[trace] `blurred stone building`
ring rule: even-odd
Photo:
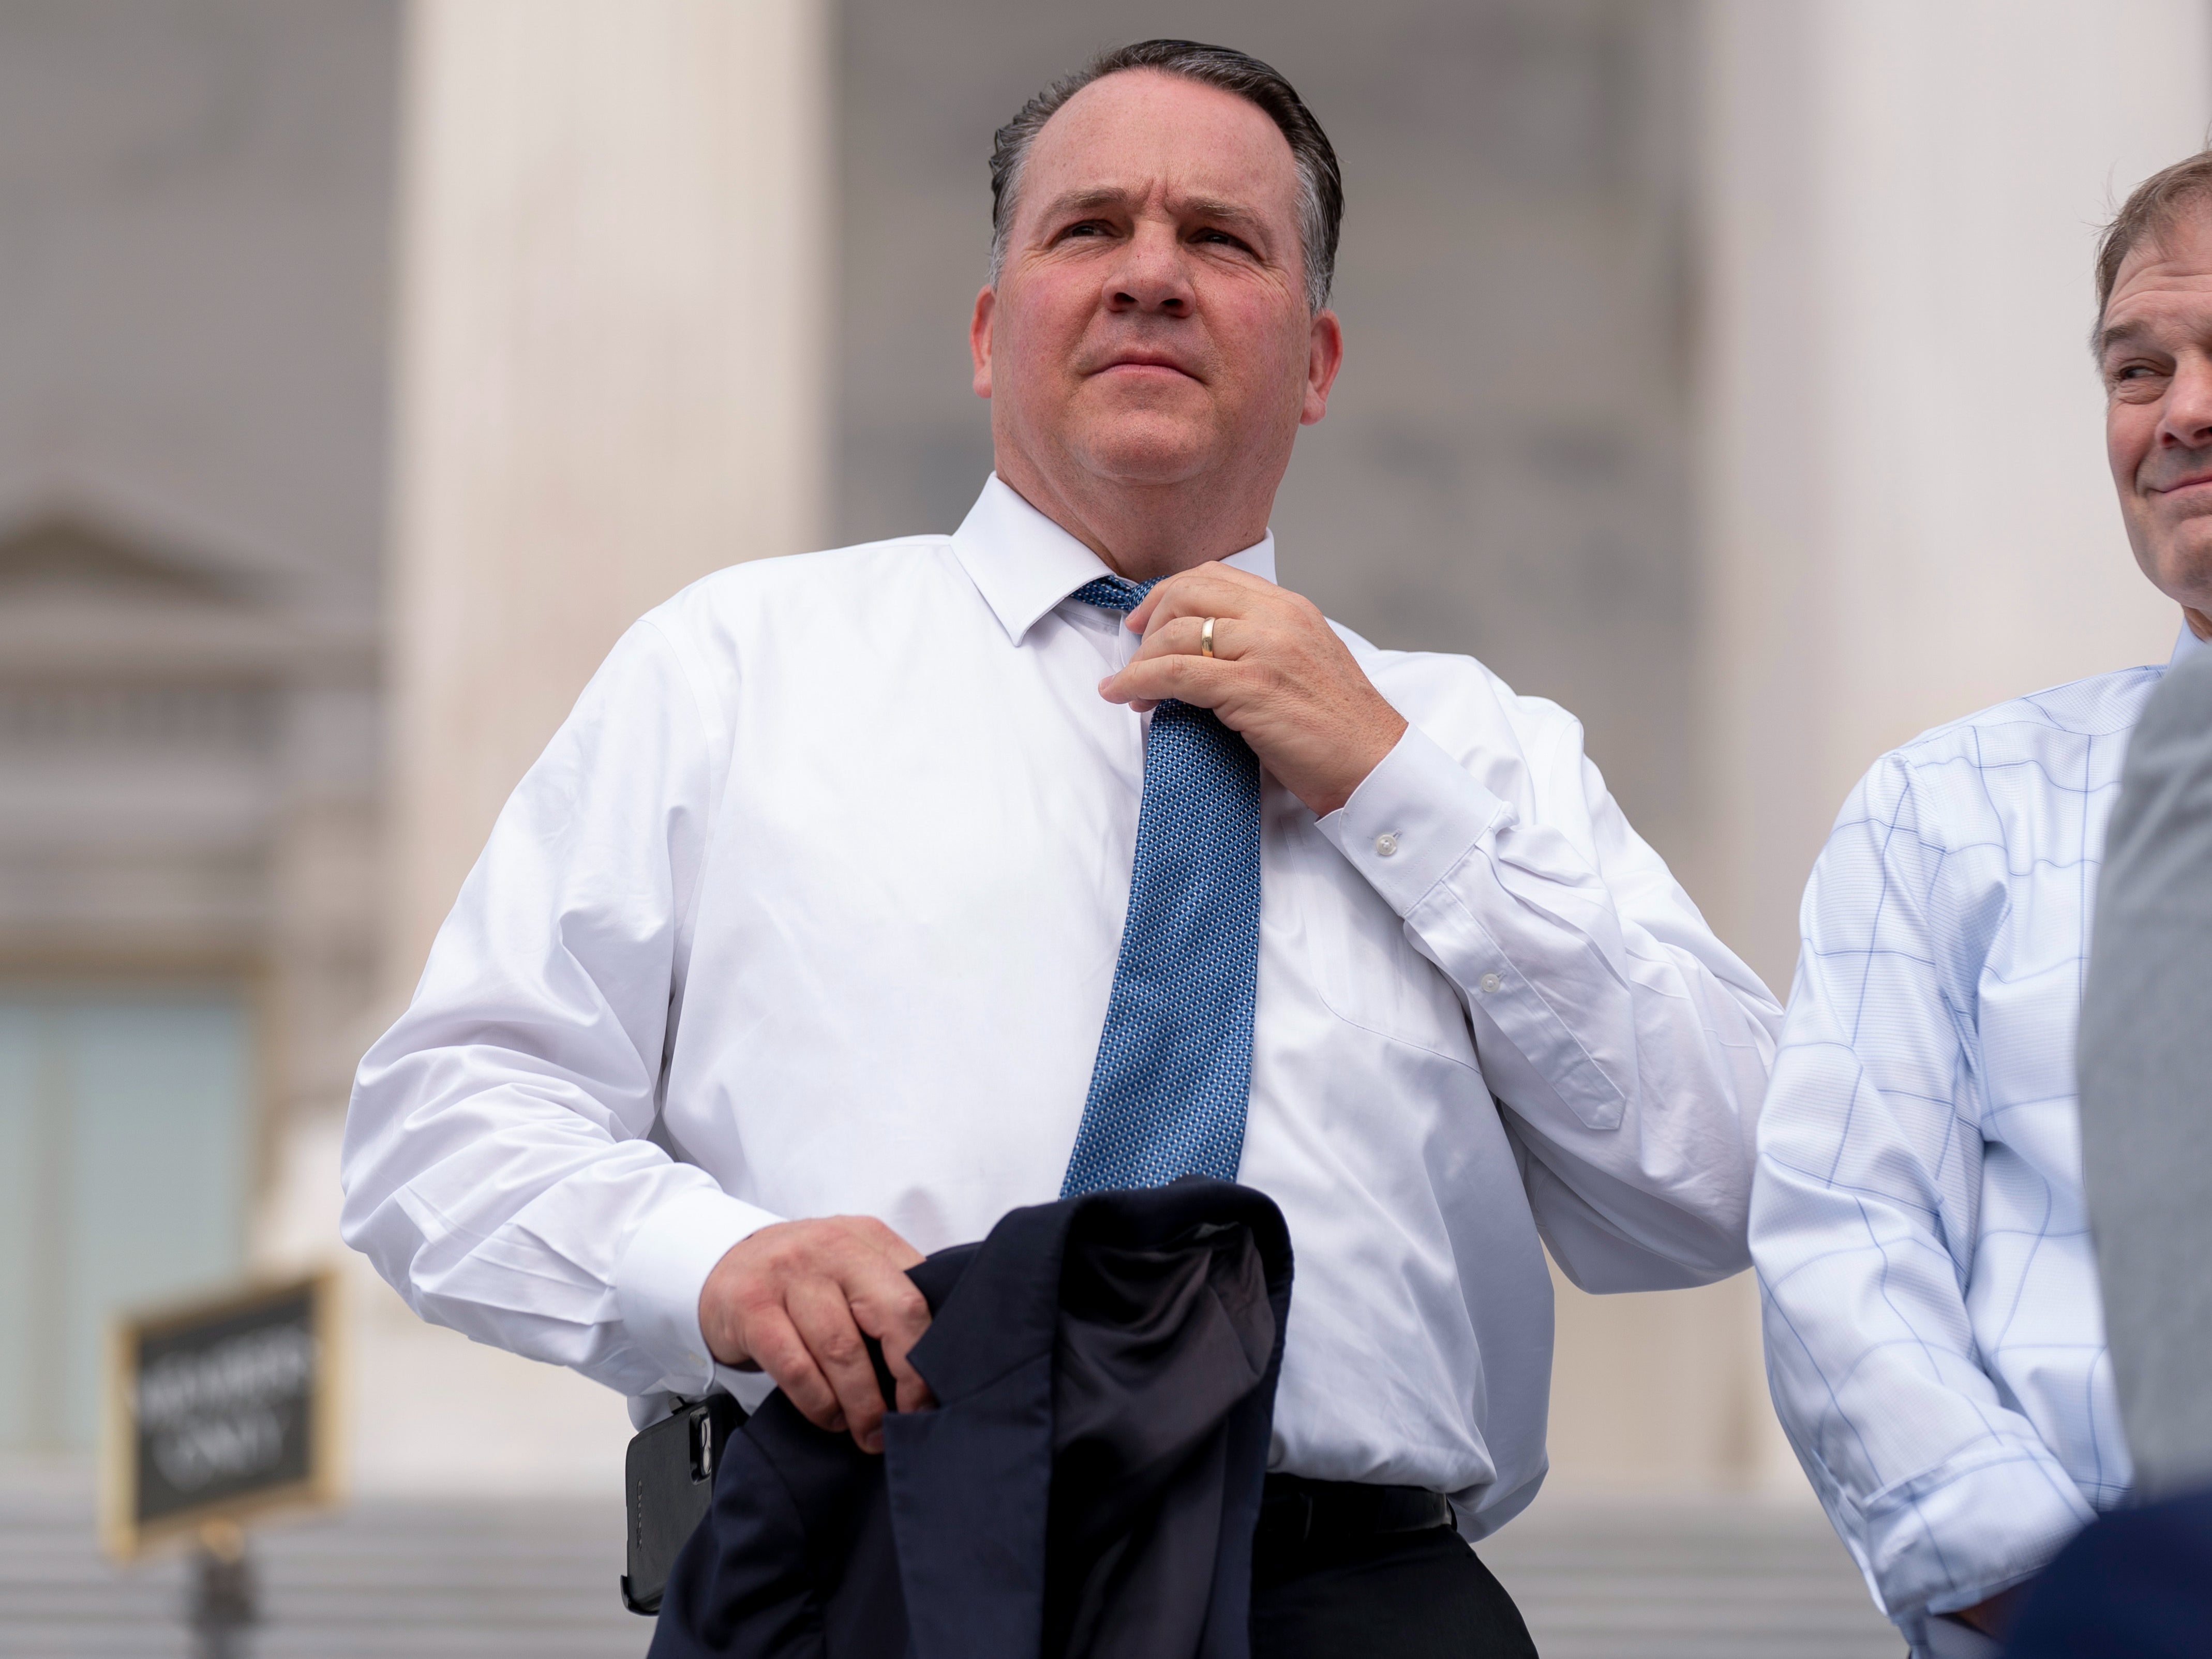
[[[343,1097],[380,945],[376,857],[398,10],[338,0],[271,5],[9,3],[0,6],[0,1450],[85,1449],[97,1417],[102,1329],[116,1308],[221,1283],[247,1267],[289,1122]]]
[[[2212,70],[2203,2],[1729,0],[1133,0],[1111,7],[946,0],[0,0],[0,1454],[83,1454],[100,1328],[113,1309],[262,1267],[334,1257],[336,1130],[354,1057],[401,999],[500,802],[623,627],[683,583],[729,561],[956,525],[989,466],[987,412],[969,393],[963,328],[985,261],[990,131],[1040,83],[1103,45],[1167,32],[1235,42],[1284,68],[1336,139],[1350,198],[1338,290],[1350,356],[1328,421],[1303,435],[1277,522],[1284,578],[1379,644],[1467,652],[1578,714],[1615,793],[1732,943],[1786,989],[1797,888],[1844,790],[1881,747],[2026,686],[2165,654],[2171,621],[2130,570],[2097,462],[2095,387],[2080,354],[2092,228],[2112,195],[2202,138]],[[1563,1486],[1794,1488],[1759,1382],[1753,1291],[1746,1279],[1692,1294],[1595,1300],[1562,1287],[1553,1458]],[[626,1421],[603,1390],[427,1328],[359,1271],[361,1483],[409,1490],[615,1486]]]

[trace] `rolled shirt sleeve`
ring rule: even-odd
[[[1985,1145],[1982,1064],[1973,1038],[1977,978],[2003,906],[2002,890],[1966,880],[1957,854],[1923,818],[1908,764],[1892,755],[1854,790],[1812,875],[1802,909],[1802,951],[1774,1079],[1761,1118],[1752,1224],[1774,1404],[1805,1469],[1886,1611],[1903,1622],[1977,1603],[2039,1570],[2092,1515],[2091,1505],[2057,1456],[1983,1368],[1966,1295],[1980,1225]]]
[[[1458,754],[1413,726],[1321,830],[1402,918],[1410,940],[1456,988],[1468,1010],[1485,1077],[1528,1159],[1525,1175],[1537,1223],[1562,1270],[1587,1290],[1656,1289],[1707,1282],[1744,1267],[1751,1127],[1765,1084],[1781,1011],[1756,976],[1715,938],[1656,853],[1634,834],[1583,750],[1580,726],[1551,705],[1519,699],[1535,712],[1510,744],[1473,740]]]
[[[728,1247],[776,1218],[727,1195],[707,1173],[675,1160],[653,1137],[666,1047],[683,996],[690,902],[723,765],[715,710],[669,638],[650,617],[626,634],[507,805],[437,939],[409,1009],[363,1059],[349,1106],[342,1163],[343,1233],[422,1318],[527,1356],[570,1366],[626,1394],[702,1391],[714,1372],[697,1322],[697,1299],[708,1273]]]

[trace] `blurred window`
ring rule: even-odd
[[[89,1451],[99,1431],[106,1325],[117,1311],[220,1284],[240,1272],[254,1118],[252,1019],[239,988],[186,987],[53,990],[0,988],[0,1451]]]

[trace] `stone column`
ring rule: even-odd
[[[1796,908],[1808,870],[1849,788],[1878,754],[1922,730],[2023,691],[2168,654],[2179,617],[2135,569],[2103,464],[2100,392],[2086,349],[2096,229],[2139,179],[2200,146],[2212,111],[2212,27],[2203,0],[1704,0],[1700,374],[1702,854],[1680,872],[1717,928],[1784,996],[1796,956]],[[1595,1299],[1562,1287],[1552,1445],[1560,1486],[1804,1486],[1771,1414],[1761,1373],[1755,1289],[1747,1276],[1703,1291]]]
[[[2179,618],[2134,568],[2101,457],[2101,396],[2086,350],[2095,230],[2138,179],[2199,147],[2212,112],[2212,39],[2203,0],[2151,0],[2118,8],[2085,0],[1704,0],[1701,629],[1704,854],[1681,872],[1716,927],[1783,996],[1791,981],[1801,889],[1844,794],[1878,754],[1929,726],[2036,687],[2166,655]],[[1762,1485],[1803,1491],[1762,1383],[1754,1287],[1747,1278],[1665,1301],[1562,1297],[1553,1451],[1562,1485]]]
[[[830,212],[826,8],[822,0],[414,0],[406,64],[388,729],[392,884],[384,975],[391,1006],[403,999],[499,807],[619,634],[641,612],[716,567],[815,544],[823,515]],[[390,1292],[363,1275],[358,1443],[364,1486],[418,1490],[590,1486],[618,1489],[626,1422],[619,1401],[569,1372],[522,1361],[416,1322]]]
[[[2133,565],[2103,459],[2100,392],[2085,344],[2094,319],[2091,264],[2097,230],[2142,176],[2200,148],[2212,112],[2212,33],[2203,0],[1958,0],[1936,6],[1912,0],[1708,0],[1704,509],[1705,740],[1712,829],[1696,890],[1716,925],[1781,992],[1794,964],[1801,889],[1844,794],[1877,755],[1923,729],[2027,690],[2168,654],[2179,619]]]
[[[411,11],[404,155],[392,652],[396,900],[391,971],[407,984],[501,805],[620,632],[639,614],[697,577],[738,560],[805,550],[821,534],[828,410],[829,73],[823,0],[417,0]]]

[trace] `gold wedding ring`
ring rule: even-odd
[[[1214,631],[1217,618],[1210,617],[1205,619],[1201,631],[1200,643],[1200,653],[1203,658],[1212,659],[1215,655],[1213,641]]]

